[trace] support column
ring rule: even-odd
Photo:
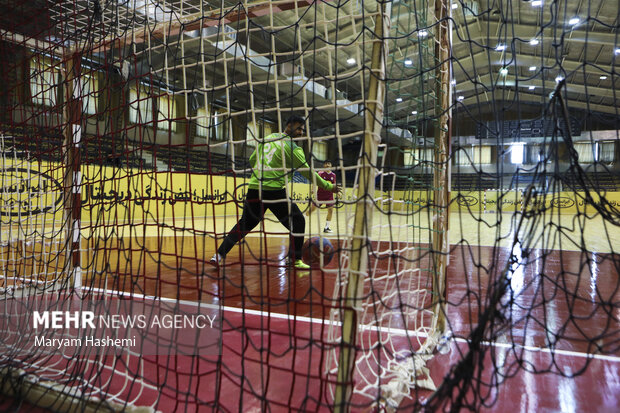
[[[65,152],[64,195],[64,203],[66,230],[66,251],[68,251],[67,270],[70,276],[71,288],[78,291],[82,285],[80,244],[81,184],[82,183],[80,150],[82,135],[82,105],[81,92],[82,88],[81,81],[81,61],[79,53],[74,53],[65,60],[64,67],[64,89],[65,97],[63,109],[64,131],[64,143],[63,148]]]

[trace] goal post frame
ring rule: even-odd
[[[82,284],[81,257],[80,252],[81,212],[81,183],[82,179],[80,150],[82,134],[82,118],[81,55],[77,52],[73,52],[65,56],[63,79],[65,98],[63,104],[64,131],[63,154],[65,166],[63,181],[64,192],[63,196],[64,216],[63,222],[67,225],[65,242],[67,246],[66,250],[69,255],[66,260],[70,278],[69,288],[74,291],[80,291]]]
[[[365,128],[358,187],[351,248],[350,266],[343,303],[340,351],[334,400],[334,411],[347,412],[353,389],[353,374],[356,357],[356,339],[358,328],[358,309],[361,300],[364,277],[368,264],[368,221],[372,214],[372,202],[374,191],[374,169],[382,124],[386,85],[387,41],[390,28],[391,4],[378,3],[380,17],[375,21],[375,37],[371,59],[371,73],[365,110]],[[433,351],[441,336],[445,334],[447,324],[444,305],[446,290],[445,279],[449,256],[448,222],[449,218],[450,184],[451,113],[450,108],[452,95],[451,86],[451,66],[450,61],[451,27],[449,2],[436,0],[433,14],[437,22],[435,29],[435,114],[437,118],[434,139],[434,163],[436,167],[433,178],[433,216],[432,247],[435,252],[432,259],[432,296],[430,306],[433,315],[432,328],[436,333],[428,337],[424,346],[425,351]]]
[[[357,312],[362,294],[364,275],[368,267],[369,250],[368,228],[373,206],[376,162],[378,148],[383,120],[383,107],[385,100],[386,81],[387,41],[390,28],[391,3],[377,2],[378,17],[375,22],[375,28],[371,59],[368,93],[365,106],[363,152],[360,157],[359,179],[351,245],[351,256],[344,300],[342,304],[342,331],[334,403],[334,412],[346,412],[351,398],[353,386],[352,376],[355,367],[358,324]]]
[[[445,0],[436,0],[435,5],[436,33],[435,44],[436,90],[436,98],[438,103],[436,107],[437,124],[435,128],[434,151],[434,162],[436,167],[433,179],[433,195],[434,213],[432,238],[434,255],[433,260],[432,310],[436,317],[436,323],[434,330],[443,335],[447,326],[445,310],[444,306],[446,290],[445,280],[449,256],[449,217],[451,168],[450,161],[451,135],[451,112],[450,108],[452,95],[451,90],[451,26],[449,2]]]

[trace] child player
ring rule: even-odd
[[[328,210],[324,231],[326,233],[332,232],[330,225],[333,213],[334,203],[335,205],[334,193],[326,190],[319,187],[317,190],[317,196],[316,203],[312,203],[310,208],[307,212],[308,217],[317,207],[317,206],[326,205]],[[336,184],[336,174],[331,171],[332,163],[328,160],[324,162],[324,170],[318,173],[321,178],[333,184]]]

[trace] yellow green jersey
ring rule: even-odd
[[[259,189],[261,181],[262,183],[262,188],[268,190],[276,190],[284,188],[287,174],[289,175],[288,182],[292,181],[293,170],[304,169],[298,171],[312,183],[312,174],[306,161],[304,152],[302,148],[295,144],[289,136],[283,133],[274,133],[266,137],[263,143],[258,144],[255,150],[250,157],[250,163],[253,170],[249,183],[249,189]],[[329,191],[333,191],[333,184],[323,179],[316,173],[314,173],[317,185],[321,188]]]

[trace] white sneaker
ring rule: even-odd
[[[221,256],[219,253],[215,253],[211,259],[210,258],[209,264],[210,264],[216,267],[221,266],[219,265],[223,264],[225,257]]]

